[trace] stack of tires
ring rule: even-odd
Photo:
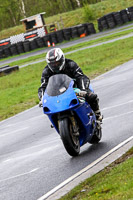
[[[98,27],[99,31],[102,31],[110,28],[110,29],[115,27],[119,25],[121,25],[128,22],[133,20],[133,7],[129,7],[129,8],[121,10],[122,11],[117,12],[113,12],[103,16],[97,20],[98,22]]]
[[[129,17],[126,9],[122,10],[120,12],[123,22],[124,23],[130,22],[129,21]]]
[[[30,41],[26,40],[28,41],[25,41],[23,42],[24,52],[29,52],[30,50]]]
[[[10,45],[9,45],[3,49],[3,57],[8,57],[12,56],[11,50],[10,49]]]
[[[36,40],[37,39],[34,39],[30,41],[30,50],[34,50],[38,48],[38,46]]]
[[[19,54],[18,52],[17,45],[16,44],[11,44],[13,45],[9,45],[11,46],[9,47],[11,52],[11,56],[12,54],[13,56]]]
[[[19,55],[20,54],[25,52],[24,49],[23,42],[19,42],[16,44]]]
[[[30,40],[26,40],[23,42],[18,42],[18,43],[6,46],[0,49],[0,58],[3,58],[16,55],[34,50],[38,48],[48,47],[48,43],[50,43],[50,46],[60,43],[61,43],[65,40],[70,40],[71,38],[84,37],[84,36],[96,33],[96,31],[93,23],[85,23],[76,26],[67,28],[53,32],[50,33],[42,37],[38,37],[34,39]]]
[[[56,44],[58,43],[57,39],[56,34],[57,33],[54,32],[50,33],[50,40],[52,45],[53,43]]]
[[[39,37],[35,39],[36,41],[37,47],[40,48],[44,47],[44,41],[42,37]]]
[[[98,27],[99,31],[101,31],[105,30],[109,28],[106,20],[104,16],[102,17],[97,20],[98,22]]]
[[[93,23],[87,23],[85,24],[87,35],[94,34],[96,33],[96,31]]]
[[[51,45],[51,39],[50,34],[48,34],[42,37],[44,43],[44,47],[47,47],[48,41],[49,41]]]
[[[114,28],[116,25],[114,18],[112,13],[110,13],[104,16],[106,21],[109,28]]]
[[[75,38],[79,37],[78,32],[77,26],[74,26],[70,28],[71,32],[71,38]]]
[[[58,43],[62,43],[64,41],[63,30],[60,30],[55,32],[57,40]]]
[[[82,24],[81,24],[77,26],[78,36],[81,37],[83,36],[81,35],[85,35],[83,34],[87,35],[87,31],[85,26]]]
[[[122,25],[124,23],[121,16],[120,12],[114,12],[112,13],[114,18],[114,19],[116,23],[116,25]]]
[[[64,39],[66,40],[70,40],[71,38],[71,28],[66,28],[62,30]]]
[[[130,20],[133,21],[133,7],[129,7],[128,10],[128,15]]]
[[[3,49],[0,49],[0,58],[3,58],[4,53]]]

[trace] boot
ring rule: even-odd
[[[102,122],[103,116],[101,114],[100,110],[98,110],[94,111],[94,112],[96,116],[97,121],[98,121]]]

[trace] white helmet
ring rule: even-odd
[[[64,54],[60,48],[53,48],[55,49],[51,49],[50,52],[49,50],[46,56],[46,61],[50,70],[56,73],[58,73],[62,70],[64,69],[65,63],[65,58]]]

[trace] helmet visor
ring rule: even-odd
[[[61,70],[61,68],[64,63],[64,59],[60,59],[59,61],[52,61],[49,63],[48,64],[51,69],[56,72],[60,70]]]

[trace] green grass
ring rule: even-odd
[[[22,68],[17,72],[15,72],[7,76],[0,77],[0,92],[1,96],[0,101],[0,120],[5,119],[26,109],[32,107],[38,103],[38,97],[37,92],[40,85],[40,80],[42,71],[46,64],[46,62],[42,62],[40,63],[27,66],[29,67]],[[133,46],[133,37],[121,40],[119,41],[103,45],[89,49],[78,51],[65,57],[75,60],[82,69],[84,73],[90,77],[91,79],[115,67],[116,66],[121,64],[133,58],[132,48]]]
[[[69,193],[65,196],[60,199],[61,200],[88,200],[133,200],[133,175],[132,171],[133,167],[133,148],[131,148],[128,152],[119,159],[106,168],[102,171],[96,174],[82,183],[76,187]]]
[[[63,28],[69,27],[87,22],[92,22],[95,26],[96,31],[98,31],[98,29],[97,18],[98,18],[108,13],[117,11],[128,8],[128,7],[133,6],[133,4],[132,0],[106,0],[99,2],[100,3],[90,5],[90,9],[92,10],[94,17],[94,19],[93,20],[87,19],[84,18],[84,9],[82,8],[76,9],[76,10],[64,13],[45,18],[45,22],[46,24],[50,24],[56,22],[58,22],[60,25],[61,30]],[[7,38],[13,35],[14,35],[26,32],[25,31],[23,25],[18,25],[20,26],[13,27],[6,30],[1,31],[0,34],[0,39]],[[62,25],[61,20],[62,18],[63,23]]]

